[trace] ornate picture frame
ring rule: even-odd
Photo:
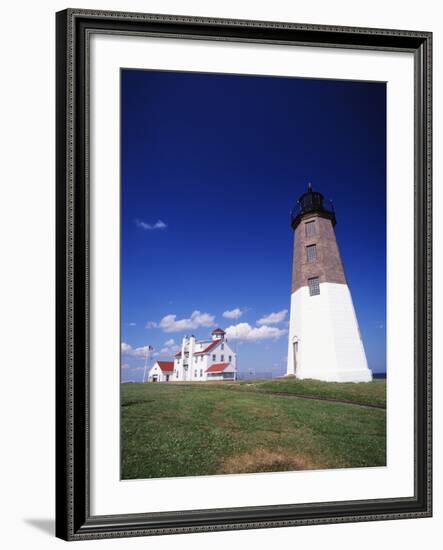
[[[56,535],[65,540],[72,540],[260,528],[429,517],[432,513],[431,410],[432,296],[432,197],[431,193],[432,173],[432,34],[427,32],[311,25],[291,23],[221,19],[166,15],[69,9],[57,13],[56,58],[56,130],[57,134],[56,157],[57,218],[56,261],[56,416]],[[198,40],[335,49],[371,50],[381,52],[404,52],[414,55],[414,359],[414,496],[361,500],[305,503],[207,509],[97,515],[91,514],[91,474],[90,462],[91,444],[90,417],[91,397],[89,389],[91,376],[90,345],[90,221],[93,214],[90,207],[90,169],[92,152],[90,146],[90,40],[94,34]]]

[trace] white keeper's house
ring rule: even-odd
[[[152,367],[149,371],[148,376],[148,382],[168,382],[172,377],[174,369],[174,361],[156,361]]]
[[[237,371],[236,364],[236,354],[227,342],[225,331],[217,327],[211,334],[212,340],[197,340],[193,335],[183,337],[181,351],[176,354],[173,362],[158,362],[149,370],[148,381],[199,381],[222,380],[236,380]],[[160,363],[168,363],[168,376],[164,370],[162,376],[157,369],[161,369]],[[158,378],[154,379],[157,374]]]

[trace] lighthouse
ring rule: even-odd
[[[293,375],[301,379],[309,378],[327,381],[348,382],[366,382],[372,380],[372,374],[368,367],[366,356],[350,291],[347,281],[335,233],[336,217],[332,203],[326,200],[320,192],[313,190],[310,183],[308,189],[300,198],[291,214],[291,225],[294,232],[293,262],[287,368],[287,375]]]

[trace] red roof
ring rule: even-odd
[[[225,331],[223,329],[219,328],[218,328],[211,332],[213,333],[210,334],[225,334]]]
[[[200,355],[208,353],[219,344],[223,341],[221,340],[214,340],[203,350],[199,352],[197,352],[193,355]]]
[[[180,357],[181,355],[181,351],[177,353],[173,356],[177,357]]]
[[[207,370],[206,368],[206,372],[211,372],[213,373],[222,372],[228,367],[230,363],[217,363],[219,364],[215,364],[211,365]]]
[[[174,368],[174,362],[164,361],[157,361],[157,363],[162,371],[167,372],[173,372]]]

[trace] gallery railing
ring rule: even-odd
[[[313,192],[311,193],[306,193],[297,203],[292,210],[290,215],[291,217],[291,224],[294,229],[299,223],[302,216],[311,213],[320,213],[331,219],[334,226],[336,222],[334,205],[329,199],[325,199],[320,193]]]

